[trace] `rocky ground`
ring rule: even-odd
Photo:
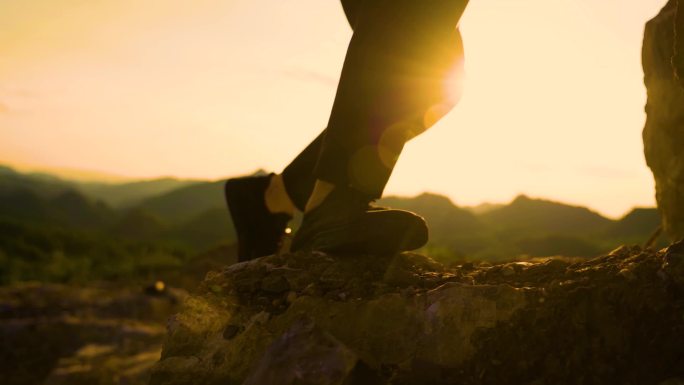
[[[605,256],[591,260],[553,258],[497,264],[479,263],[445,266],[418,254],[406,253],[391,257],[341,256],[302,253],[268,257],[211,272],[193,296],[171,289],[113,287],[109,285],[81,287],[32,283],[0,288],[0,372],[3,384],[193,384],[647,384],[677,385],[684,381],[684,242],[658,252],[625,246]]]
[[[7,385],[63,384],[68,385],[117,384],[138,385],[147,384],[151,366],[159,360],[166,319],[177,310],[185,295],[180,291],[153,286],[145,290],[106,286],[90,287],[78,287],[37,283],[28,283],[0,289],[0,383]]]
[[[152,369],[151,384],[472,384],[679,384],[684,377],[684,242],[658,252],[625,246],[597,259],[579,262],[551,258],[542,260],[491,265],[484,263],[446,267],[420,255],[407,253],[391,257],[349,256],[332,257],[324,254],[295,254],[272,256],[236,265],[209,274],[198,292],[186,300],[182,311],[171,319],[160,362]]]

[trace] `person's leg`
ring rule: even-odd
[[[283,173],[229,179],[225,185],[225,197],[237,236],[239,262],[245,261],[274,253],[278,250],[280,242],[290,220],[298,209],[302,212],[314,188],[313,168],[315,167],[324,133],[322,133],[284,169]]]
[[[336,186],[351,187],[369,200],[380,196],[404,143],[430,126],[456,103],[448,92],[444,92],[445,82],[451,72],[455,72],[462,64],[462,47],[459,35],[455,27],[467,1],[463,0],[434,0],[428,3],[400,0],[395,2],[380,0],[369,5],[356,0],[343,0],[344,10],[355,33],[349,48],[330,121],[334,128],[325,130],[279,175],[272,175],[232,184],[234,196],[237,189],[244,196],[251,194],[257,211],[263,212],[262,219],[253,223],[253,229],[242,229],[238,235],[255,233],[266,224],[279,223],[269,231],[274,234],[285,229],[284,215],[291,216],[295,209],[303,211],[318,206]],[[274,249],[277,242],[274,235],[272,241],[268,249]],[[246,242],[239,241],[242,250],[252,250],[251,246],[242,247]],[[260,256],[250,251],[248,258]],[[254,244],[266,241],[253,238]],[[328,137],[328,131],[333,131],[332,137]],[[232,206],[239,205],[235,198]]]
[[[365,247],[386,243],[392,248],[420,246],[428,239],[423,219],[411,213],[397,211],[373,212],[368,210],[368,202],[380,197],[405,143],[431,126],[457,103],[447,84],[449,77],[462,68],[462,44],[456,27],[466,2],[455,0],[436,0],[425,3],[411,0],[376,0],[358,6],[352,39],[348,49],[330,119],[321,146],[314,173],[316,181],[305,209],[304,220],[292,243],[294,250],[311,248],[324,251],[353,250],[362,251]],[[382,241],[373,243],[374,238]]]
[[[317,197],[323,197],[327,194],[321,192],[321,183],[315,189],[316,181],[313,172],[318,160],[325,130],[315,139],[279,174],[228,179],[225,185],[225,197],[236,232],[238,244],[238,261],[245,261],[273,253],[277,250],[289,220],[297,210],[304,211],[309,198],[313,195],[313,202],[317,202]],[[358,0],[342,0],[344,11],[353,30],[355,23]]]
[[[316,179],[313,173],[321,150],[321,147],[326,130],[324,130],[282,171],[281,176],[286,194],[294,206],[300,211],[304,211],[307,202],[313,191]],[[279,198],[284,200],[284,197]]]
[[[353,36],[348,49],[331,115],[315,170],[316,178],[336,186],[351,187],[372,199],[380,197],[405,142],[425,130],[455,104],[446,84],[452,73],[462,67],[462,45],[456,26],[467,1],[452,0],[419,2],[408,0],[378,0],[365,3],[358,12]]]
[[[293,217],[298,209],[291,199],[286,188],[282,174],[274,174],[270,176],[269,183],[263,194],[266,207],[270,213],[284,213]]]
[[[271,185],[267,191],[267,202],[286,202],[282,204],[274,204],[273,206],[289,205],[294,207],[300,211],[304,211],[314,190],[312,202],[316,204],[328,194],[329,186],[321,182],[317,184],[314,172],[321,150],[326,130],[323,130],[282,172],[278,178],[273,178]],[[341,4],[350,27],[354,29],[358,17],[360,5],[365,0],[341,0]]]
[[[265,192],[276,174],[271,175],[231,178],[224,184],[224,192],[226,201],[237,236],[238,258],[240,262],[275,253],[278,249],[279,244],[283,234],[292,215],[286,212],[274,212],[269,209],[265,197]]]

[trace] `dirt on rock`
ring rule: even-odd
[[[684,242],[660,251],[644,250],[638,247],[623,247],[603,257],[579,262],[556,258],[499,264],[469,264],[447,267],[419,254],[406,253],[393,256],[331,256],[314,252],[272,256],[231,266],[209,274],[198,292],[186,300],[183,310],[170,321],[161,360],[154,368],[150,384],[369,384],[646,384],[676,383],[684,377]],[[263,368],[277,368],[279,376],[266,376]]]

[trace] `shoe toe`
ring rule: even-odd
[[[364,253],[382,255],[418,249],[426,244],[428,239],[428,228],[423,218],[411,212],[400,210],[375,210],[367,212],[355,220],[317,229],[305,227],[296,234],[293,243],[293,250],[314,250],[337,254]]]

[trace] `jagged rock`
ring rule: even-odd
[[[684,1],[677,0],[677,9],[675,19],[675,54],[672,61],[678,78],[682,86],[684,87]]]
[[[305,317],[294,322],[293,326],[274,342],[269,347],[253,371],[243,385],[294,385],[298,384],[325,385],[332,385],[341,384],[349,378],[358,360],[356,354],[335,338],[317,327],[311,319]]]
[[[647,23],[644,37],[642,58],[645,76],[645,83],[648,93],[648,99],[646,107],[647,119],[643,133],[644,149],[646,160],[654,175],[656,184],[656,197],[665,229],[672,239],[684,239],[684,87],[678,81],[672,64],[675,51],[675,25],[682,29],[684,11],[680,12],[678,24],[675,23],[677,0],[670,0],[657,16]],[[684,74],[684,56],[680,55],[675,62]],[[679,40],[684,44],[684,39]]]
[[[486,263],[446,267],[418,254],[406,253],[393,256],[339,256],[301,253],[266,257],[209,273],[197,293],[185,302],[183,311],[171,319],[160,362],[153,369],[150,385],[221,384],[454,384],[655,384],[684,378],[684,244],[676,244],[657,253],[627,246],[599,258],[576,263],[554,258],[532,262],[491,265]],[[275,290],[261,283],[287,281],[287,291]]]

